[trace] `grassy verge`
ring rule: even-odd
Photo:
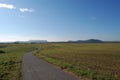
[[[26,45],[22,44],[16,45],[9,45],[11,44],[7,45],[6,47],[1,47],[0,50],[4,51],[5,53],[0,54],[0,80],[21,80],[21,68],[22,58],[25,53],[31,51],[35,49],[33,45]]]
[[[50,63],[54,64],[60,67],[62,68],[60,69],[64,69],[70,71],[71,71],[77,75],[80,76],[86,77],[93,80],[119,80],[120,75],[119,73],[120,67],[119,69],[120,63],[120,49],[119,51],[120,44],[42,44],[44,45],[40,45],[41,49],[41,51],[34,54],[37,56],[45,60]]]

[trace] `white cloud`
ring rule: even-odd
[[[0,8],[4,8],[13,9],[17,8],[13,5],[11,4],[6,4],[0,3]]]
[[[34,12],[34,9],[30,8],[31,9],[25,8],[20,8],[18,9],[22,12]]]
[[[91,20],[96,20],[97,19],[94,15],[93,17],[92,15]]]
[[[34,9],[30,8],[17,8],[12,4],[8,4],[0,3],[0,8],[2,8],[13,9],[17,9],[21,12],[34,12]]]

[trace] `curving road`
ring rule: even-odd
[[[22,79],[25,80],[80,80],[80,79],[70,74],[65,72],[60,69],[59,69],[44,61],[40,59],[39,59],[30,52],[31,53],[26,53],[23,58],[22,69],[22,75],[23,75]]]

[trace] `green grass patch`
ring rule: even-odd
[[[2,50],[6,52],[5,54],[0,54],[0,80],[21,80],[21,70],[22,58],[24,54],[35,49],[34,45],[26,45],[22,44],[16,45],[12,44],[8,44],[7,47],[4,47],[0,48]]]

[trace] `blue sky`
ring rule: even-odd
[[[28,40],[35,39],[53,41],[79,40],[83,40],[92,38],[104,40],[113,40],[117,41],[120,40],[120,0],[0,0],[0,41],[7,41]]]

